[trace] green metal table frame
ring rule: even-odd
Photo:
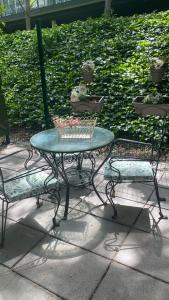
[[[46,161],[52,169],[54,174],[57,178],[61,177],[65,183],[66,191],[65,208],[64,215],[64,219],[68,219],[67,218],[69,203],[70,187],[73,174],[76,170],[75,178],[77,179],[77,173],[78,175],[78,186],[83,186],[87,184],[91,184],[95,192],[103,204],[106,204],[97,189],[94,181],[96,176],[103,165],[110,155],[111,153],[114,141],[114,134],[110,131],[106,129],[95,127],[93,137],[90,139],[66,139],[60,138],[59,134],[56,128],[46,130],[34,135],[30,140],[32,147],[37,150],[40,154]],[[96,168],[96,157],[100,155],[101,153],[104,157]],[[91,164],[91,168],[84,168],[83,163],[87,158]],[[74,162],[76,162],[76,167],[72,169],[70,168],[66,168],[66,166]],[[53,218],[53,224],[55,225],[55,218]],[[85,179],[88,177],[89,180]]]

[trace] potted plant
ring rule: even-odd
[[[82,78],[84,82],[84,83],[88,84],[86,83],[91,83],[93,79],[94,72],[95,66],[94,62],[92,60],[88,60],[88,61],[83,62],[81,69],[82,73]]]
[[[104,96],[92,95],[88,95],[88,88],[93,79],[93,77],[95,65],[93,61],[90,60],[85,62],[82,65],[82,81],[79,86],[74,87],[71,92],[71,103],[72,107],[75,112],[100,112],[102,108],[104,100]]]
[[[161,94],[159,93],[155,94],[157,95],[148,94],[147,96],[138,96],[134,99],[133,104],[136,112],[143,115],[153,115],[164,116],[169,115],[169,97]]]
[[[152,64],[150,68],[151,80],[156,83],[155,90],[156,88],[157,93],[155,94],[149,94],[145,96],[139,96],[134,99],[133,104],[136,112],[143,115],[155,115],[164,116],[169,115],[169,97],[158,92],[162,85],[161,81],[165,73],[168,64],[167,59],[160,59],[156,57],[152,59]]]
[[[165,74],[165,72],[167,68],[168,63],[167,60],[160,59],[155,57],[155,58],[152,59],[152,64],[150,68],[151,80],[157,83],[161,81],[163,78]]]

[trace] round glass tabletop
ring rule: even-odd
[[[114,134],[110,131],[106,129],[95,127],[93,137],[90,139],[61,139],[56,128],[51,129],[40,132],[32,136],[30,140],[31,145],[35,148],[46,152],[61,153],[71,153],[87,151],[93,150],[104,147],[114,141]]]

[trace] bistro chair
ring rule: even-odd
[[[115,140],[114,147],[112,154],[108,161],[105,163],[104,178],[108,181],[106,185],[106,192],[107,198],[112,206],[114,210],[114,216],[112,217],[117,217],[117,213],[116,206],[114,202],[115,194],[115,189],[117,184],[131,182],[135,182],[139,183],[144,182],[151,182],[154,184],[159,210],[159,219],[168,219],[163,214],[161,208],[160,201],[165,200],[160,198],[159,194],[158,185],[156,177],[158,165],[161,153],[160,144],[155,146],[151,143],[148,143],[119,138]]]
[[[47,193],[49,193],[55,196],[57,200],[57,203],[55,211],[53,220],[55,219],[60,203],[60,186],[58,181],[56,177],[55,178],[50,168],[44,165],[45,166],[29,169],[16,173],[15,176],[11,177],[4,178],[2,168],[0,168],[0,200],[2,200],[2,209],[1,216],[2,220],[1,231],[1,235],[0,246],[2,247],[4,244],[5,238],[7,217],[9,204],[20,200],[32,197],[36,197],[37,208],[41,207],[40,199],[40,195]]]

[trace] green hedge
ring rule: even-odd
[[[134,113],[132,102],[133,98],[138,95],[142,95],[159,90],[162,94],[168,94],[169,84],[168,85],[169,73],[167,73],[160,87],[150,81],[149,75],[150,59],[153,57],[165,57],[169,55],[169,11],[165,12],[129,17],[123,17],[108,19],[103,18],[93,19],[89,19],[85,22],[79,21],[69,24],[58,26],[51,29],[43,29],[46,74],[49,99],[49,105],[51,113],[59,113],[70,109],[70,94],[72,87],[79,84],[80,80],[80,67],[83,61],[90,59],[95,61],[96,67],[94,81],[90,87],[90,94],[105,95],[107,99],[102,112],[99,116],[98,121],[99,125],[113,130],[117,133],[122,133],[126,132],[134,136],[138,136],[143,139],[152,134],[153,123],[157,123],[158,117],[150,117],[148,123]],[[32,30],[31,32],[19,31],[13,34],[0,36],[0,69],[2,73],[3,83],[3,87],[9,111],[10,125],[13,127],[40,128],[43,123],[43,110],[41,88],[38,61],[36,31]]]

